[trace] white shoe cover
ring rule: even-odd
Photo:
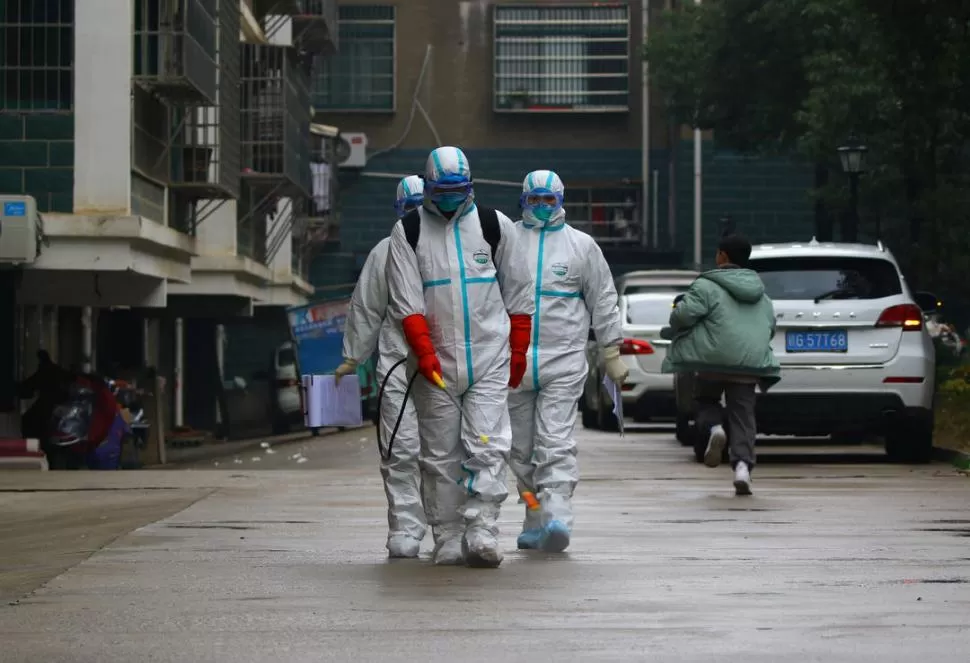
[[[417,558],[420,547],[420,541],[402,532],[394,532],[389,534],[386,546],[390,558]]]
[[[445,565],[450,566],[463,565],[465,561],[463,550],[462,539],[459,535],[446,538],[442,538],[436,543],[433,555],[433,560],[435,565]]]
[[[499,566],[503,560],[503,555],[499,549],[497,538],[488,528],[473,526],[467,529],[462,540],[462,548],[466,562],[469,566],[479,568],[494,568]]]

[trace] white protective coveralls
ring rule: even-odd
[[[566,224],[562,205],[563,183],[554,172],[543,170],[528,174],[523,185],[523,220],[516,224],[518,255],[534,275],[533,295],[535,306],[527,371],[520,387],[509,394],[509,407],[513,436],[511,460],[521,491],[535,492],[542,508],[527,513],[517,547],[559,552],[567,548],[574,518],[570,501],[579,478],[574,430],[578,402],[583,393],[587,374],[586,349],[591,321],[599,347],[618,346],[622,341],[622,330],[612,274],[599,246],[592,237]],[[556,197],[559,203],[530,209],[524,201],[530,196]],[[626,379],[619,358],[609,366],[620,380]]]
[[[407,383],[407,367],[403,364],[394,369],[386,383],[379,415],[382,439],[386,444],[391,438],[394,426],[402,407],[405,411],[393,441],[388,459],[381,459],[381,472],[388,504],[388,520],[389,532],[386,545],[391,557],[416,557],[426,530],[426,520],[420,492],[420,478],[418,462],[420,446],[416,411],[412,399],[404,400]],[[390,237],[380,241],[368,255],[353,293],[345,329],[343,352],[345,362],[350,359],[355,366],[378,351],[377,370],[378,385],[382,384],[394,365],[408,356],[408,347],[400,327],[388,314],[388,300],[386,266]],[[419,176],[411,176],[399,182],[395,206],[403,212],[408,201],[412,204],[422,196],[423,184]]]
[[[494,259],[484,235],[470,185],[471,177],[468,160],[459,148],[445,147],[433,150],[426,165],[425,200],[420,211],[420,234],[415,251],[409,243],[401,221],[392,230],[387,269],[391,316],[397,321],[424,316],[447,389],[463,404],[461,412],[443,391],[419,375],[411,391],[417,408],[422,451],[421,464],[425,509],[435,540],[434,563],[497,566],[503,559],[497,543],[499,506],[507,497],[506,474],[511,438],[507,401],[510,372],[510,314],[528,323],[534,309],[530,273],[514,260],[515,225],[501,213],[497,214],[501,236]],[[468,182],[467,197],[447,199],[436,194],[442,182]]]

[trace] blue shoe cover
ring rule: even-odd
[[[570,532],[566,525],[560,521],[556,520],[548,523],[541,532],[541,537],[539,541],[539,547],[542,551],[556,553],[563,552],[568,546],[570,542]]]
[[[529,529],[524,531],[517,537],[517,546],[519,550],[538,549],[540,542],[543,533],[541,529]]]

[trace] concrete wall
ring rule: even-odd
[[[75,170],[74,193],[74,209],[76,213],[91,213],[128,215],[131,209],[131,131],[118,129],[131,127],[132,109],[131,92],[133,3],[113,0],[86,0],[76,3],[75,34]]]
[[[569,113],[549,114],[493,112],[492,93],[492,1],[410,0],[403,2],[385,2],[396,6],[396,113],[325,113],[326,122],[343,130],[367,132],[372,148],[388,147],[404,135],[417,82],[428,46],[432,46],[432,57],[419,98],[431,117],[444,143],[458,145],[468,149],[485,148],[528,149],[627,149],[641,144],[641,89],[639,46],[642,42],[640,0],[629,2],[631,20],[630,71],[631,107],[628,113]],[[418,114],[401,147],[435,146],[433,134]],[[659,108],[653,103],[651,141],[656,148],[665,146],[666,127]],[[379,0],[341,0],[340,5],[368,5],[383,4]],[[535,0],[503,0],[502,4],[536,5]]]

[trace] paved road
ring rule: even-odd
[[[374,465],[373,434],[365,430],[275,447],[272,454],[198,464],[192,470],[0,476],[5,490],[64,489],[79,500],[87,489],[113,487],[118,495],[167,494],[195,499],[186,509],[172,504],[169,517],[145,514],[146,522],[14,604],[0,606],[0,660],[6,662],[413,661],[766,661],[965,661],[970,634],[970,479],[943,465],[914,468],[885,464],[879,456],[819,446],[794,456],[788,447],[772,447],[757,472],[754,498],[734,498],[728,468],[711,470],[690,462],[668,432],[617,436],[583,433],[581,458],[586,475],[577,500],[578,527],[570,552],[559,557],[513,550],[520,508],[509,503],[502,520],[507,562],[495,571],[433,567],[427,560],[388,562],[383,555],[383,495]],[[6,493],[0,488],[0,508],[29,494],[51,501],[53,493]]]

